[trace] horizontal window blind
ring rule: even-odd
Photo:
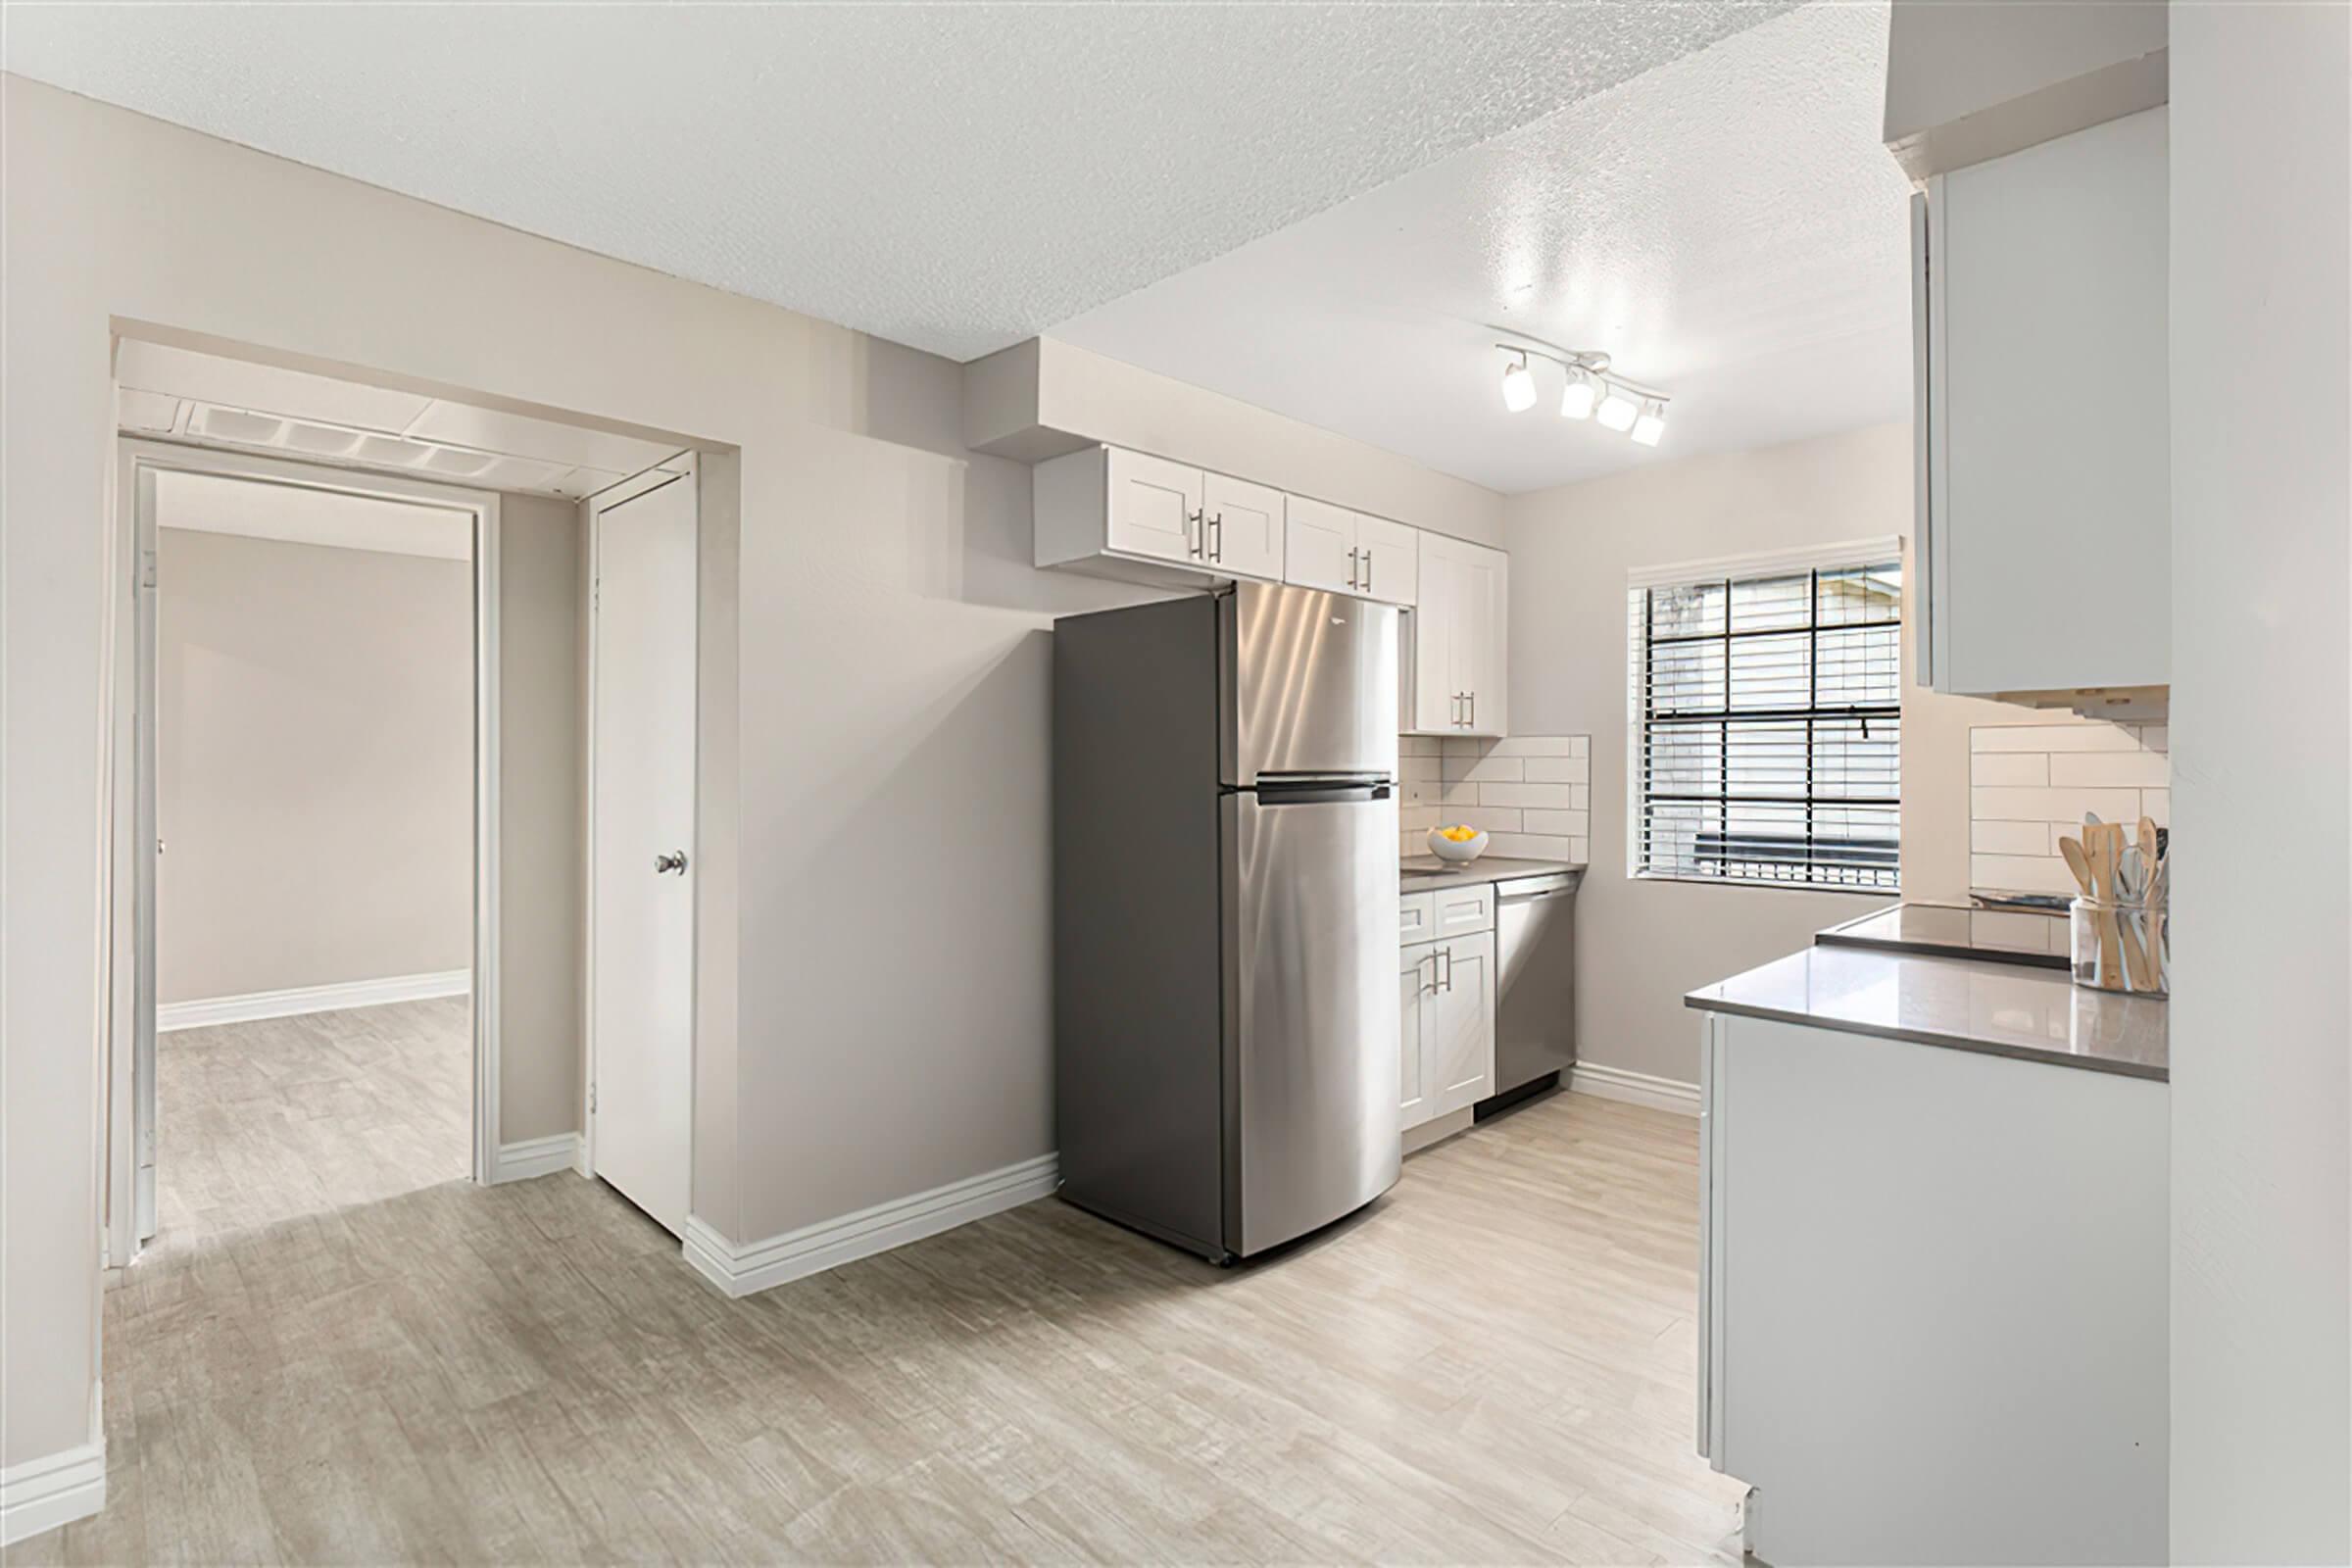
[[[1894,891],[1898,874],[1901,564],[1899,544],[1886,539],[1837,552],[1808,552],[1805,565],[1762,559],[1689,567],[1634,574],[1629,594],[1633,792],[1637,805],[1631,859],[1640,875]]]

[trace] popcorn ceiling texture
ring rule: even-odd
[[[1772,20],[1056,326],[1054,338],[1303,420],[1509,494],[1544,488],[1628,467],[1908,418],[1912,404],[1907,179],[1880,142],[1888,22],[1885,4],[1815,5]],[[1609,350],[1623,371],[1674,394],[1664,444],[1651,452],[1594,425],[1558,419],[1559,371],[1539,365],[1537,409],[1514,416],[1500,399],[1492,322],[1562,345]]]
[[[1447,6],[1242,5],[615,7],[560,6],[11,7],[5,69],[284,157],[959,360],[982,355],[1759,23],[1788,4],[1684,0],[1674,5]]]

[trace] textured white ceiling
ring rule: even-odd
[[[1787,0],[1555,5],[10,5],[0,60],[8,70],[448,206],[963,360],[992,351],[1428,163],[1756,24]]]
[[[1051,336],[1286,414],[1511,493],[1698,453],[1742,448],[1909,416],[1908,183],[1879,141],[1887,21],[1885,5],[1816,4],[1776,19],[1059,325]],[[1500,405],[1497,336],[1486,323],[1504,323],[1561,346],[1609,350],[1621,371],[1675,395],[1663,445],[1648,452],[1594,423],[1558,418],[1559,372],[1540,365],[1537,409],[1511,416]]]

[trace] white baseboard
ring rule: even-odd
[[[1701,1108],[1699,1085],[1613,1066],[1580,1061],[1571,1067],[1567,1087],[1572,1092],[1626,1102],[1641,1104],[1695,1117]]]
[[[743,1297],[929,1237],[1052,1194],[1058,1184],[1056,1156],[1048,1154],[749,1245],[733,1244],[698,1217],[688,1217],[683,1251],[689,1263],[730,1297]]]
[[[91,1399],[91,1442],[0,1470],[0,1547],[6,1547],[64,1525],[99,1514],[106,1498],[106,1459],[102,1421],[103,1388],[94,1385]]]
[[[500,1146],[496,1152],[490,1181],[495,1184],[531,1179],[564,1171],[578,1171],[581,1163],[582,1140],[579,1134],[569,1132]]]
[[[465,995],[471,990],[471,969],[456,970],[340,983],[162,1004],[157,1008],[157,1032],[370,1006],[394,1003]]]

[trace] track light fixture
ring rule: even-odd
[[[1599,351],[1569,351],[1513,343],[1499,343],[1495,346],[1507,356],[1502,375],[1503,404],[1508,412],[1520,413],[1534,407],[1538,394],[1530,361],[1537,358],[1562,367],[1566,377],[1558,412],[1571,420],[1595,416],[1602,427],[1629,434],[1635,443],[1653,448],[1662,441],[1668,395],[1611,371],[1609,354]]]
[[[1512,413],[1523,412],[1532,407],[1536,400],[1537,392],[1531,368],[1526,353],[1520,353],[1514,363],[1506,365],[1502,377],[1502,395],[1505,408]]]

